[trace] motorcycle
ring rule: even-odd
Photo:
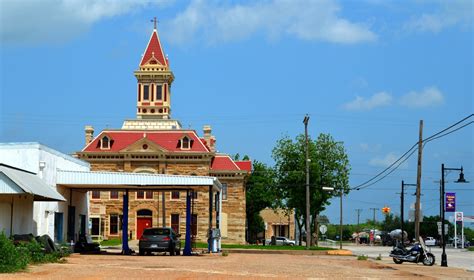
[[[415,243],[413,247],[407,250],[403,244],[397,240],[396,244],[391,252],[389,256],[393,258],[394,263],[398,264],[402,264],[404,262],[408,262],[417,263],[422,262],[426,266],[432,266],[435,262],[435,256],[430,252],[428,250],[422,238],[420,236],[419,242]]]

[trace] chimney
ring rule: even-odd
[[[210,125],[204,125],[203,130],[204,134],[204,138],[209,148],[212,152],[215,152],[215,148],[214,145],[215,141],[215,137],[211,135],[212,130]]]
[[[86,147],[93,139],[94,128],[92,126],[86,125],[85,128],[85,141]]]
[[[215,147],[216,140],[215,136],[211,136],[210,141],[210,146],[209,144],[211,152],[216,152],[216,145]]]

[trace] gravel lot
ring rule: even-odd
[[[106,254],[98,255],[84,255],[74,254],[69,257],[65,263],[31,266],[27,272],[0,275],[0,279],[142,279],[158,278],[163,279],[254,279],[258,278],[297,279],[383,279],[405,278],[440,279],[459,278],[474,279],[474,273],[455,268],[427,267],[421,265],[409,264],[396,266],[387,261],[358,261],[355,257],[275,254],[245,254],[231,253],[227,256],[213,255],[194,256],[190,257],[178,256],[173,257],[160,255],[152,256],[126,256]]]

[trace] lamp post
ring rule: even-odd
[[[340,249],[342,249],[342,243],[343,225],[343,209],[342,205],[343,201],[343,195],[344,193],[342,188],[339,189],[340,201],[340,243]],[[325,191],[333,191],[336,189],[333,187],[323,187],[322,190]]]
[[[441,181],[440,205],[440,207],[442,216],[441,219],[441,235],[442,247],[441,266],[446,267],[448,266],[447,261],[447,257],[445,249],[445,230],[444,226],[445,216],[445,204],[444,200],[445,194],[445,171],[460,171],[459,178],[455,183],[467,183],[467,182],[464,177],[463,171],[463,167],[459,168],[448,168],[443,165],[442,163],[441,168],[441,176],[442,174]]]
[[[402,244],[404,247],[404,187],[407,186],[417,186],[417,184],[406,184],[402,179],[401,190],[401,206],[400,210],[401,220],[401,224]]]
[[[310,233],[311,235],[310,228],[310,196],[309,183],[310,185],[309,178],[310,180],[309,171],[309,162],[310,164],[309,155],[309,150],[308,129],[309,117],[307,114],[304,118],[303,122],[305,126],[305,132],[306,154],[305,158],[306,170],[306,203],[306,225],[305,223],[306,231],[306,249],[309,250],[310,248]]]

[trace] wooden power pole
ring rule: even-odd
[[[423,145],[422,141],[423,129],[423,120],[420,120],[419,129],[418,153],[417,174],[417,181],[416,186],[417,184],[416,193],[415,214],[415,240],[419,241],[420,231],[420,223],[421,209],[420,204],[421,188],[421,184],[422,162],[422,155]]]

